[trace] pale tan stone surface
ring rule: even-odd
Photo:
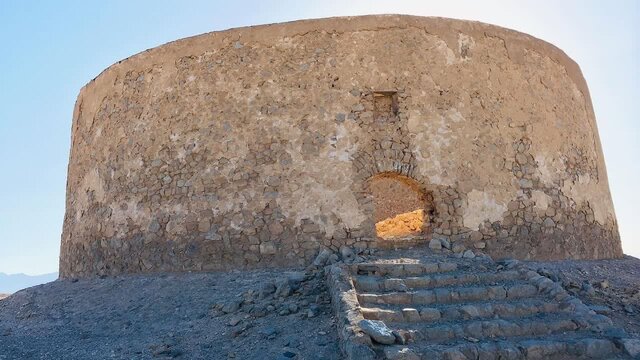
[[[384,246],[375,237],[373,200],[366,180],[379,173],[394,173],[416,180],[433,205],[428,231],[471,246],[470,235],[486,243],[485,251],[493,255],[540,259],[617,257],[622,254],[596,124],[586,84],[577,65],[556,47],[525,34],[477,22],[393,15],[312,20],[227,30],[180,40],[137,54],[108,68],[81,90],[74,113],[65,220],[62,238],[60,271],[62,277],[109,273],[173,270],[219,270],[237,267],[300,265],[308,262],[323,245],[337,250],[342,245],[365,247]]]

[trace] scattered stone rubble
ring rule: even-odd
[[[430,240],[429,245],[429,249],[435,252],[445,254],[452,254],[458,258],[463,258],[472,259],[477,257],[485,259],[491,259],[491,257],[480,250],[484,248],[484,242],[476,242],[474,245],[475,251],[471,249],[467,249],[462,243],[456,243],[452,246],[449,240],[445,238],[434,237]]]
[[[362,250],[356,251],[343,245],[338,254],[326,249],[321,250],[313,262],[303,271],[285,271],[279,278],[263,283],[260,288],[247,290],[233,300],[222,303],[217,303],[212,306],[212,316],[219,316],[229,314],[235,315],[227,324],[234,328],[232,336],[239,336],[250,327],[250,319],[260,318],[272,313],[285,316],[294,314],[301,318],[315,318],[323,306],[327,306],[331,301],[326,291],[325,275],[324,271],[325,265],[344,264],[352,264],[361,262],[375,252],[371,250]],[[267,338],[275,336],[275,333],[265,334]]]
[[[37,359],[182,359],[234,359],[251,360],[274,359],[280,360],[320,358],[330,360],[340,360],[340,355],[333,317],[323,278],[304,280],[300,288],[286,297],[287,301],[297,299],[298,312],[280,316],[277,308],[261,317],[250,315],[250,304],[236,302],[243,294],[259,291],[263,285],[281,277],[282,272],[273,270],[255,271],[234,271],[223,273],[159,274],[56,281],[20,291],[0,301],[0,360]],[[303,297],[296,293],[317,285],[319,294]],[[235,312],[226,314],[220,310],[214,310],[218,303],[238,308]],[[309,309],[315,313],[315,317],[308,318]],[[304,307],[305,299],[310,303]]]

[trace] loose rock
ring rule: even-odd
[[[346,246],[342,246],[340,249],[340,253],[343,260],[346,261],[352,260],[355,256],[355,255],[352,249]]]
[[[324,266],[329,258],[333,253],[327,249],[323,249],[317,256],[313,262],[313,266],[320,267]]]
[[[635,359],[640,358],[640,339],[624,339],[620,341],[620,342],[628,355]]]
[[[429,244],[429,248],[433,250],[441,250],[442,248],[442,244],[440,240],[436,238],[434,238],[430,240]]]
[[[228,314],[228,313],[232,313],[237,312],[240,308],[242,304],[242,300],[237,299],[226,303],[222,308],[221,311]]]
[[[381,344],[391,344],[395,343],[396,339],[392,331],[388,328],[384,322],[377,320],[361,320],[358,325],[359,325],[363,332],[370,336],[373,340]]]

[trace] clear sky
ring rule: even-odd
[[[65,188],[72,113],[75,99],[81,87],[113,63],[141,51],[179,38],[232,27],[323,17],[387,13],[450,17],[482,21],[521,31],[550,42],[562,49],[580,65],[591,91],[625,253],[640,257],[640,189],[640,121],[635,108],[640,100],[640,1],[506,1],[426,1],[327,0],[321,1],[169,1],[163,0],[85,1],[45,1],[1,0],[0,5],[0,272],[36,274],[57,271],[60,237],[64,211]]]

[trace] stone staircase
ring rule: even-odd
[[[515,261],[497,263],[486,258],[473,260],[442,256],[420,259],[392,259],[349,265],[333,265],[328,272],[328,280],[333,302],[339,321],[341,344],[347,359],[571,359],[631,359],[624,349],[624,331],[613,326],[611,320],[605,316],[594,313],[578,299],[569,295],[560,285]]]

